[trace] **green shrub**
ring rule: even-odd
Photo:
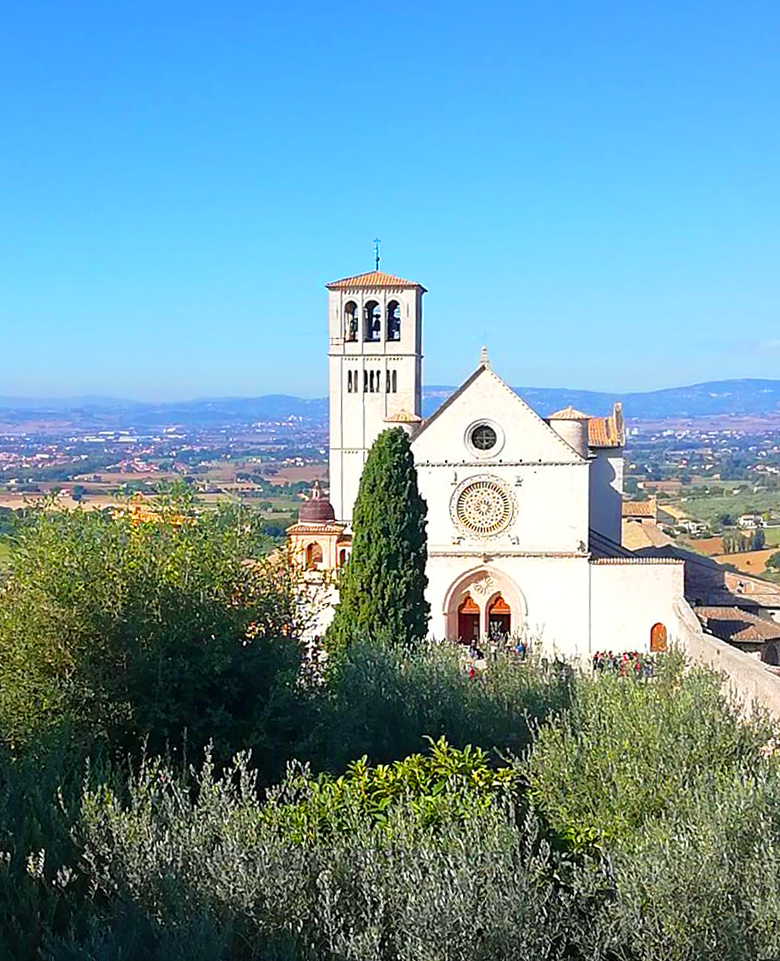
[[[428,755],[415,754],[388,765],[369,765],[365,756],[349,765],[345,774],[337,779],[325,774],[313,779],[304,771],[297,773],[291,772],[279,791],[272,794],[273,799],[265,813],[275,821],[282,819],[290,836],[296,839],[320,837],[343,831],[350,820],[356,814],[375,824],[388,824],[393,808],[401,804],[408,806],[409,812],[427,826],[484,813],[497,799],[514,800],[520,778],[511,766],[491,768],[486,752],[468,745],[462,750],[453,749],[443,737],[436,742],[431,741]]]
[[[280,788],[282,803],[264,809],[257,800],[255,779],[242,758],[220,779],[207,762],[194,785],[183,784],[160,762],[149,762],[131,782],[126,801],[108,784],[85,791],[80,828],[84,851],[81,866],[96,894],[100,920],[86,939],[60,943],[52,958],[133,957],[225,959],[283,958],[427,961],[432,958],[486,961],[500,957],[530,959],[591,957],[592,940],[581,894],[558,883],[569,868],[546,845],[532,816],[519,821],[499,803],[432,824],[413,805],[414,792],[391,805],[381,822],[369,805],[346,804],[337,830],[291,837],[284,798],[301,790],[298,776]],[[450,762],[488,774],[482,766],[448,751]]]
[[[662,816],[646,822],[627,843],[618,843],[610,854],[616,894],[615,904],[599,918],[604,943],[631,944],[635,956],[643,959],[672,958],[676,961],[697,961],[705,957],[744,961],[780,958],[780,783],[776,764],[762,763],[753,776],[735,773],[730,777],[701,776],[677,806],[670,807]]]
[[[425,746],[425,737],[444,738],[458,749],[470,745],[519,754],[529,745],[533,726],[568,703],[570,679],[559,671],[545,668],[536,660],[521,661],[509,656],[499,656],[482,675],[468,677],[462,657],[462,649],[448,643],[424,642],[413,652],[391,641],[356,639],[335,661],[317,701],[316,722],[292,755],[310,762],[315,769],[342,772],[352,760],[365,754],[372,763],[387,763],[419,751]]]
[[[540,729],[524,771],[529,780],[531,797],[544,813],[553,828],[575,845],[596,843],[604,846],[615,840],[630,838],[645,822],[679,805],[702,777],[731,777],[734,771],[750,770],[772,731],[762,720],[741,723],[738,706],[724,694],[720,676],[703,668],[686,668],[679,654],[660,659],[656,678],[651,681],[605,674],[577,680],[570,709],[554,717]]]
[[[225,757],[257,736],[279,688],[290,687],[299,665],[295,646],[280,638],[293,618],[293,586],[284,569],[266,563],[248,564],[245,545],[252,542],[253,516],[231,508],[192,518],[184,502],[163,503],[159,522],[138,523],[130,514],[113,518],[92,511],[38,512],[33,522],[20,530],[10,576],[0,589],[0,739],[11,751],[78,750],[96,742],[122,747],[138,744],[145,735],[154,751],[180,739],[185,728],[194,744],[204,744],[212,737]]]

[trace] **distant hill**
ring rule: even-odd
[[[546,415],[569,405],[595,416],[603,416],[610,412],[614,401],[622,402],[626,417],[640,419],[654,419],[670,417],[699,417],[734,414],[739,415],[780,413],[780,380],[739,379],[737,380],[717,381],[647,392],[608,393],[560,388],[517,387],[513,388],[538,413]],[[428,387],[424,392],[424,414],[428,417],[453,390],[449,387]]]
[[[325,423],[328,413],[328,398],[306,399],[280,394],[246,398],[208,398],[157,404],[91,396],[62,399],[44,399],[0,397],[0,408],[4,420],[66,418],[75,424],[91,427],[102,425],[152,427],[174,424],[205,427],[263,421],[280,421],[299,417],[310,423]],[[780,412],[780,380],[742,379],[710,382],[655,391],[617,394],[562,388],[519,387],[514,389],[540,414],[546,415],[569,404],[591,415],[607,415],[616,400],[622,401],[626,417],[639,420],[672,417],[701,417],[717,415],[759,415]],[[456,389],[449,386],[427,386],[423,393],[423,414],[429,416]]]

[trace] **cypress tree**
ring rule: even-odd
[[[340,600],[327,635],[328,646],[335,648],[345,646],[356,635],[373,637],[381,634],[398,643],[416,643],[426,635],[431,608],[423,595],[428,582],[425,572],[427,557],[426,523],[427,505],[419,493],[416,471],[408,437],[402,429],[394,428],[380,433],[369,452],[362,474],[353,514],[352,552],[339,577]]]

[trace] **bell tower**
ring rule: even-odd
[[[369,449],[380,432],[393,424],[417,422],[421,417],[422,319],[422,298],[426,290],[422,285],[377,270],[328,283],[330,414],[330,452],[329,457],[330,499],[338,521],[350,522],[363,466]]]

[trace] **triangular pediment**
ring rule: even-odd
[[[423,425],[412,441],[412,448],[417,462],[453,462],[477,460],[486,464],[505,462],[547,462],[582,463],[584,459],[541,418],[487,365],[480,365],[474,372]],[[468,441],[470,429],[483,421],[496,427],[498,437],[494,454],[487,451],[476,454]]]

